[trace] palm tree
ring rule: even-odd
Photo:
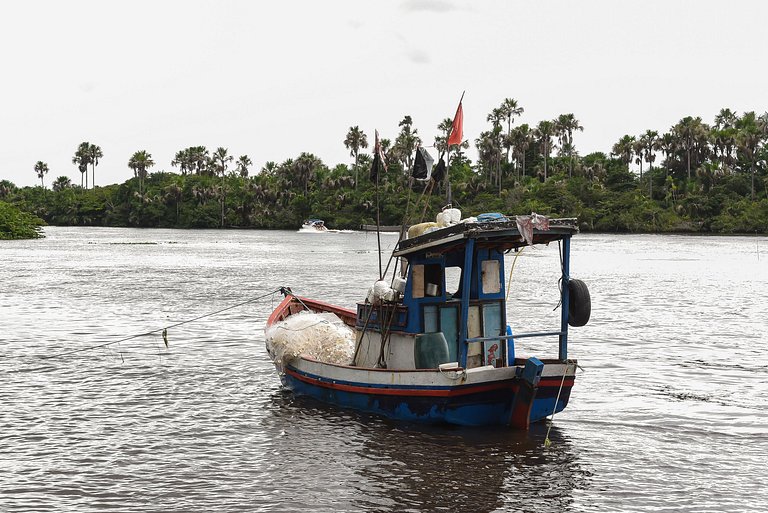
[[[355,161],[354,165],[355,169],[355,182],[357,188],[358,176],[359,151],[368,147],[367,136],[358,126],[352,126],[349,130],[344,141],[345,147],[350,150],[350,156],[354,157]]]
[[[176,215],[176,223],[178,223],[179,215],[179,210],[180,206],[183,196],[183,189],[178,183],[174,183],[164,188],[164,199],[167,204],[173,203],[175,205]]]
[[[659,150],[659,136],[657,131],[648,130],[638,138],[637,144],[638,154],[649,163],[649,170],[648,174],[649,182],[649,198],[652,198],[652,184],[653,178],[652,174],[653,168],[653,163],[656,158],[655,151]],[[642,179],[642,160],[641,163],[641,181]]]
[[[241,155],[238,159],[236,163],[236,168],[240,177],[247,178],[248,176],[249,167],[253,164],[250,158],[246,155]]]
[[[322,166],[322,162],[314,155],[304,152],[294,161],[293,166],[294,172],[299,181],[302,185],[304,198],[308,197],[308,191],[309,183],[316,173],[317,169]]]
[[[276,171],[278,167],[277,163],[273,161],[267,161],[260,171],[260,173],[268,175],[273,175]]]
[[[78,147],[72,159],[72,163],[78,165],[78,168],[81,174],[81,187],[85,186],[86,190],[88,186],[87,167],[91,161],[90,148],[91,144],[88,142],[82,142]],[[85,177],[85,183],[83,186],[83,177]]]
[[[171,166],[175,167],[179,166],[182,175],[186,175],[190,167],[190,153],[191,148],[185,148],[187,149],[180,150],[175,154],[174,158],[171,162]]]
[[[723,108],[715,117],[715,127],[719,130],[726,128],[734,127],[738,119],[736,113],[729,108]]]
[[[534,135],[539,143],[541,152],[544,157],[544,180],[546,181],[548,177],[547,170],[548,159],[551,152],[552,140],[555,130],[555,126],[552,121],[544,120],[540,122],[535,130]]]
[[[88,153],[89,159],[92,169],[92,176],[93,178],[92,183],[92,187],[95,187],[95,167],[99,164],[99,159],[103,157],[102,149],[98,145],[90,144],[88,148]]]
[[[687,171],[688,179],[691,180],[691,168],[692,152],[698,149],[698,161],[702,160],[708,144],[708,139],[709,129],[702,121],[701,117],[695,117],[687,116],[678,122],[671,130],[678,140],[678,147],[686,152],[687,160]]]
[[[523,108],[519,106],[517,100],[510,98],[505,98],[499,108],[499,112],[503,118],[506,118],[507,122],[507,131],[505,140],[509,139],[511,135],[511,125],[514,121],[513,117],[518,117],[524,112]],[[506,154],[505,158],[507,163],[509,163],[510,145],[506,145]]]
[[[736,137],[736,141],[738,152],[745,162],[743,165],[749,169],[751,176],[751,199],[754,200],[754,187],[755,167],[756,157],[759,151],[760,145],[767,135],[765,133],[766,129],[765,122],[758,119],[754,111],[745,113],[736,123],[735,127],[738,131]]]
[[[211,156],[210,161],[210,168],[212,168],[214,173],[221,175],[220,192],[219,197],[221,208],[221,227],[224,228],[225,218],[225,211],[226,193],[224,180],[228,169],[228,164],[234,160],[233,156],[228,154],[228,149],[222,147],[218,147]]]
[[[422,141],[418,134],[418,130],[413,128],[413,122],[410,115],[406,115],[398,125],[401,129],[392,148],[394,154],[402,164],[406,176],[409,176],[413,161],[415,150],[421,145]]]
[[[53,191],[58,192],[71,187],[71,180],[66,176],[60,176],[52,183],[52,187]]]
[[[560,115],[555,121],[555,128],[559,138],[564,155],[569,156],[569,177],[572,177],[573,165],[573,132],[577,130],[579,131],[583,131],[583,127],[575,117],[573,113]]]
[[[134,153],[130,158],[128,162],[128,167],[134,171],[134,177],[139,178],[139,195],[143,197],[143,187],[144,181],[147,176],[147,170],[155,165],[151,155],[145,149]]]
[[[526,154],[533,141],[533,133],[528,124],[522,124],[514,129],[510,135],[510,142],[513,149],[513,156],[517,158],[519,164],[522,171],[522,176],[525,177],[526,159]],[[520,173],[518,173],[518,180],[520,177]]]
[[[620,139],[612,148],[612,154],[618,157],[628,168],[634,154],[635,136],[623,135]]]
[[[664,153],[665,157],[665,164],[666,176],[669,176],[670,159],[672,155],[676,152],[677,148],[677,142],[675,137],[672,133],[668,132],[660,137],[658,141],[658,149]]]
[[[37,161],[35,165],[34,164],[34,169],[38,177],[41,181],[41,185],[44,189],[44,175],[49,172],[49,168],[46,162],[41,161]]]

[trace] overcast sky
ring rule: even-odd
[[[247,153],[254,162],[253,174],[269,160],[280,162],[308,150],[329,165],[352,162],[342,142],[350,126],[359,125],[373,142],[373,129],[393,139],[403,115],[410,114],[422,139],[432,144],[439,121],[452,115],[464,90],[465,135],[472,143],[487,126],[486,115],[506,97],[515,98],[526,111],[516,123],[534,124],[572,111],[585,129],[574,138],[578,152],[607,151],[625,133],[636,135],[648,129],[665,130],[685,115],[700,115],[709,123],[720,109],[768,111],[768,34],[768,2],[647,0],[639,1],[460,1],[456,0],[356,1],[70,1],[8,2],[0,19],[0,179],[8,179],[20,186],[37,184],[33,164],[40,159],[50,165],[46,186],[62,174],[80,184],[79,171],[70,161],[79,143],[86,140],[101,146],[105,155],[96,171],[96,184],[121,183],[133,175],[126,162],[135,150],[148,150],[157,164],[151,171],[168,170],[175,151],[192,145],[225,146],[235,157]]]

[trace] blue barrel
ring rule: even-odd
[[[449,362],[449,354],[448,345],[443,332],[420,334],[415,337],[414,353],[415,367],[418,369],[432,369],[436,368],[441,364]]]

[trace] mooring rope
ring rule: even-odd
[[[278,293],[281,289],[279,288],[262,295],[219,310],[198,316],[194,318],[182,321],[157,329],[141,333],[128,336],[117,340],[64,352],[52,355],[40,356],[43,359],[48,359],[65,356],[110,346],[116,344],[137,338],[161,333],[165,344],[168,347],[167,334],[168,329],[174,328],[182,325],[187,324],[231,310],[260,300]]]
[[[546,434],[544,443],[545,447],[550,447],[551,443],[549,436],[553,423],[554,418],[561,393],[568,370],[570,366],[573,362],[566,360],[566,366],[561,382],[550,419],[550,423]],[[574,367],[574,373],[578,366],[576,363]]]

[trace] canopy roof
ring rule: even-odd
[[[505,250],[530,245],[521,232],[519,220],[529,216],[522,216],[503,221],[467,223],[460,223],[440,229],[409,239],[400,240],[393,256],[406,256],[426,251],[442,251],[464,245],[468,239],[474,239],[485,247],[493,247],[501,250]],[[548,219],[548,229],[533,228],[532,235],[532,244],[543,244],[562,239],[578,232],[575,218]]]

